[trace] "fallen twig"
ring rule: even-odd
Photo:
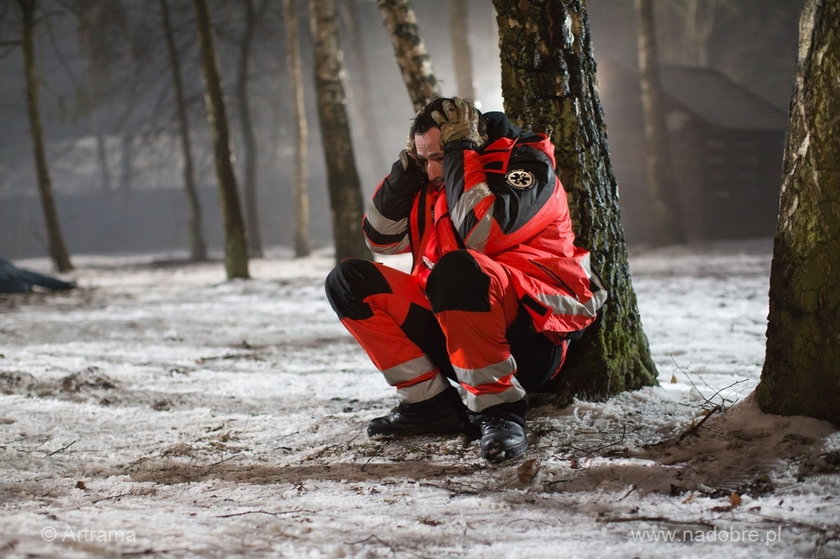
[[[600,523],[638,522],[660,522],[668,524],[702,526],[714,529],[715,525],[707,522],[691,520],[687,521],[676,520],[659,516],[639,516],[637,517],[604,517],[596,518],[596,521]]]
[[[705,405],[711,403],[712,399],[719,395],[722,392],[736,385],[747,381],[749,379],[741,379],[734,382],[729,385],[722,388],[717,391],[708,398],[704,404]],[[721,396],[721,406],[725,406],[726,402],[731,401],[729,400]],[[735,400],[730,402],[733,404],[738,400]]]
[[[601,445],[588,449],[578,448],[573,445],[569,445],[572,449],[581,454],[577,458],[583,457],[584,458],[590,456],[603,450],[620,444],[624,442],[626,437],[626,424],[622,424],[622,434],[617,440]],[[555,453],[554,457],[559,457]]]
[[[680,442],[690,434],[696,434],[700,427],[716,412],[721,411],[724,409],[722,405],[719,404],[710,410],[708,410],[704,417],[698,422],[689,427],[686,431],[682,433],[677,442]]]
[[[77,440],[73,440],[73,441],[69,443],[63,447],[56,450],[47,454],[47,456],[52,456],[58,453],[62,452],[77,442]]]
[[[389,549],[394,553],[398,550],[394,546],[375,535],[372,535],[368,537],[361,540],[349,542],[344,542],[345,544],[350,545],[355,545],[368,543],[372,541],[380,544]]]
[[[225,458],[210,465],[207,469],[204,474],[205,475],[209,474],[214,467],[223,463],[244,455],[244,452],[240,452],[232,455],[227,458]]]
[[[115,500],[123,497],[130,496],[134,496],[130,491],[126,493],[122,493],[114,495],[109,495],[109,496],[96,499],[91,502],[92,504],[96,504],[102,501],[111,500]]]
[[[429,487],[444,490],[456,495],[480,495],[485,492],[473,487],[460,484],[456,484],[452,482],[448,482],[444,485],[425,482],[421,482],[419,486],[425,487]]]
[[[622,501],[625,499],[638,488],[636,485],[632,485],[629,491],[623,496],[619,499],[618,498],[618,502]]]
[[[702,376],[689,370],[679,366],[672,355],[672,360],[677,370],[686,375],[686,377],[694,390],[702,396],[702,394],[694,382],[691,377],[692,374],[701,380],[704,385],[711,390],[715,388],[708,384]],[[718,396],[724,391],[736,385],[747,381],[749,379],[741,379],[734,382],[729,385],[719,389],[713,393],[710,397],[706,398],[700,408],[706,409],[705,407],[712,403],[713,399]],[[727,408],[726,403],[731,401],[722,397],[721,398],[721,404],[714,404],[717,405],[722,405],[725,409]],[[733,404],[738,400],[732,401],[730,402]]]
[[[779,525],[788,527],[792,526],[821,533],[831,539],[836,539],[840,538],[840,530],[827,527],[823,527],[808,523],[787,518],[777,518],[757,513],[757,512],[746,509],[744,512],[755,515],[763,521],[780,524]]]
[[[273,512],[262,510],[255,510],[251,511],[246,511],[238,513],[234,513],[222,515],[217,515],[216,518],[227,518],[243,516],[253,514],[263,514],[272,516],[277,517],[281,515],[297,513],[298,512],[307,512],[309,511],[293,510],[287,511]]]

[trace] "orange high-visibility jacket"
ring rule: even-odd
[[[489,140],[479,151],[469,142],[450,142],[444,149],[444,185],[436,190],[415,168],[406,172],[398,161],[376,190],[364,219],[363,227],[369,247],[377,253],[393,254],[411,251],[413,256],[412,273],[424,283],[438,259],[452,250],[469,249],[484,253],[510,269],[519,300],[529,313],[536,329],[558,340],[591,324],[608,295],[590,266],[590,253],[586,250],[575,246],[566,194],[555,173],[554,148],[547,136],[524,131],[512,125],[503,113],[487,113]]]

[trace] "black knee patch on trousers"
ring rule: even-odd
[[[428,279],[426,290],[434,313],[450,310],[485,312],[490,310],[489,292],[490,278],[482,270],[474,258],[465,249],[446,254],[437,262]]]
[[[433,313],[427,309],[411,303],[405,320],[400,326],[410,340],[424,352],[445,376],[457,382],[457,376],[451,364],[447,351],[445,337],[439,323]]]
[[[359,320],[371,317],[373,313],[369,305],[363,301],[368,296],[385,293],[392,293],[392,289],[385,278],[373,262],[359,259],[349,259],[341,261],[330,273],[325,280],[325,288],[327,297],[332,307],[340,319],[346,318]]]

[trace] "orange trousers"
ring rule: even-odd
[[[440,259],[432,271],[425,286],[414,276],[378,263],[355,259],[344,260],[329,275],[326,282],[327,296],[342,322],[364,349],[390,385],[394,386],[403,402],[412,403],[429,399],[449,387],[451,380],[461,386],[468,408],[475,412],[509,407],[524,415],[527,390],[534,390],[559,372],[569,341],[556,345],[534,330],[511,285],[509,270],[478,251],[462,250],[449,253]]]

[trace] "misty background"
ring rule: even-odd
[[[173,88],[157,3],[144,1],[45,0],[35,39],[39,66],[41,114],[57,208],[70,253],[119,253],[186,250],[189,243]],[[784,138],[797,49],[798,19],[804,0],[660,0],[656,7],[658,45],[673,163],[690,240],[772,236],[775,228]],[[403,145],[413,111],[375,1],[338,0],[354,151],[366,196],[372,192]],[[636,27],[631,0],[588,0],[588,6],[601,96],[627,240],[630,245],[653,242],[641,148],[644,144],[636,58]],[[280,2],[268,1],[257,26],[250,65],[248,94],[259,147],[258,189],[261,233],[264,246],[292,244],[293,121]],[[0,2],[0,254],[10,259],[44,255],[47,251],[28,125],[20,37],[20,13],[13,1]],[[170,5],[189,102],[196,174],[204,217],[204,234],[211,249],[222,250],[221,220],[191,1],[173,0]],[[307,103],[312,244],[316,247],[332,243],[325,171],[312,82],[312,58],[306,2],[298,2]],[[489,0],[469,0],[469,36],[477,101],[482,110],[503,110],[495,12]],[[241,1],[210,0],[235,155],[241,148],[236,83],[244,16]],[[414,0],[418,23],[444,95],[456,94],[446,0]]]

